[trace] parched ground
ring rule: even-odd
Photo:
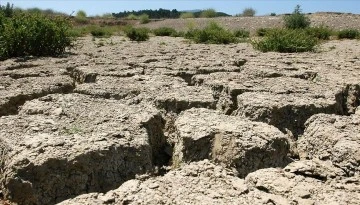
[[[253,33],[260,28],[264,28],[283,27],[283,15],[279,15],[277,16],[266,16],[244,17],[229,17],[207,18],[181,19],[166,19],[152,22],[148,24],[139,24],[136,26],[142,27],[146,27],[152,29],[163,27],[169,27],[174,28],[178,30],[185,31],[191,26],[201,28],[205,27],[210,21],[216,22],[228,29],[232,30],[241,29],[245,29]],[[306,15],[310,18],[312,26],[327,26],[335,30],[339,30],[349,28],[360,29],[360,15],[358,14],[335,13],[327,12],[319,12]]]
[[[360,204],[360,134],[360,40],[335,40],[324,43],[314,53],[262,53],[253,49],[251,45],[246,43],[219,45],[193,44],[182,38],[152,37],[146,42],[137,43],[120,36],[103,39],[82,38],[77,41],[78,49],[71,54],[58,58],[39,58],[11,59],[0,62],[0,179],[2,197],[10,203],[29,204],[268,204]]]

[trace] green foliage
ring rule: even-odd
[[[151,19],[170,18],[179,18],[179,17],[181,13],[175,9],[172,10],[162,9],[161,8],[157,10],[148,9],[144,10],[132,11],[127,11],[116,13],[112,13],[113,16],[117,18],[125,18],[132,14],[135,16],[140,16],[141,14],[145,14],[149,15],[150,20]]]
[[[237,42],[237,39],[233,33],[221,27],[216,23],[215,22],[211,22],[202,30],[196,29],[192,29],[188,31],[185,35],[185,38],[190,39],[197,43],[201,43],[220,44],[226,44],[233,43]]]
[[[360,33],[359,30],[353,29],[345,29],[343,30],[342,30],[337,33],[337,37],[340,39],[345,39],[343,38],[352,39],[358,38],[360,37]]]
[[[1,12],[4,16],[5,17],[12,17],[14,13],[14,9],[12,4],[11,6],[9,2],[5,5],[7,6],[1,6],[0,4],[0,14]]]
[[[0,59],[5,59],[13,57],[17,57],[30,55],[37,56],[54,56],[62,54],[65,52],[66,48],[70,48],[72,45],[73,38],[70,37],[69,32],[71,25],[66,19],[59,17],[54,17],[50,18],[42,14],[19,13],[10,18],[0,17]]]
[[[180,18],[184,19],[191,18],[195,18],[195,17],[194,13],[190,12],[184,12],[186,13],[182,13],[180,16]]]
[[[306,29],[306,33],[311,36],[315,37],[321,40],[329,40],[331,35],[332,35],[333,31],[329,28],[324,26],[320,26],[318,27],[310,27]]]
[[[318,39],[312,36],[307,34],[305,30],[296,29],[274,29],[269,31],[263,39],[256,41],[251,42],[255,48],[261,51],[266,52],[270,51],[294,53],[292,52],[302,52],[313,51],[318,43]]]
[[[79,10],[76,14],[76,18],[86,18],[87,16],[86,12],[82,10]]]
[[[261,37],[265,36],[270,32],[275,29],[271,28],[260,28],[256,30],[256,35]]]
[[[256,11],[252,8],[245,8],[242,13],[242,16],[249,17],[251,17],[255,15]]]
[[[275,14],[274,12],[269,15],[271,16],[276,16],[276,12]]]
[[[205,18],[213,18],[217,16],[217,13],[215,9],[205,9],[207,10],[203,10],[200,15],[200,17]]]
[[[156,36],[177,36],[177,31],[175,29],[167,27],[159,27],[161,28],[154,29],[153,32]]]
[[[300,5],[297,5],[294,10],[294,11],[291,15],[285,16],[284,17],[285,27],[289,29],[303,29],[309,27],[311,22],[309,21],[311,20],[302,13],[301,12]]]
[[[137,20],[140,18],[134,14],[129,14],[126,18],[126,19],[131,20]]]
[[[102,18],[111,19],[115,17],[110,13],[105,13],[101,16]]]
[[[141,24],[145,24],[150,22],[149,15],[145,14],[143,14],[139,16],[140,22]]]
[[[113,34],[112,33],[109,29],[107,29],[104,27],[96,26],[92,26],[90,32],[92,36],[97,37],[109,37]]]
[[[30,8],[25,11],[26,12],[32,14],[41,14],[42,12],[43,11],[39,8],[35,7],[36,8]]]
[[[249,37],[250,33],[249,31],[242,29],[238,29],[240,30],[235,30],[234,33],[235,36],[241,38],[245,38]]]
[[[123,28],[119,26],[104,26],[90,25],[87,25],[83,26],[77,26],[73,28],[69,31],[70,35],[74,37],[82,37],[87,35],[90,34],[95,37],[110,37],[111,35],[115,35],[121,33],[119,32],[123,32]]]
[[[129,27],[125,29],[125,33],[128,38],[133,41],[145,41],[149,39],[149,29],[145,28],[137,28]]]
[[[87,15],[85,11],[80,10],[76,13],[75,20],[76,22],[81,24],[85,24],[89,22],[88,18],[87,20]]]

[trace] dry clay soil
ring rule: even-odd
[[[113,37],[103,40],[86,37],[76,41],[79,47],[73,54],[59,58],[43,58],[9,59],[0,63],[0,136],[1,196],[10,203],[30,204],[251,204],[360,204],[360,40],[335,40],[324,43],[314,53],[262,53],[253,49],[251,45],[246,43],[218,45],[191,44],[182,38],[152,37],[149,41],[140,43],[132,42],[123,37]]]

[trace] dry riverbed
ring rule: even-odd
[[[121,36],[92,40],[91,36],[77,40],[78,48],[71,54],[58,58],[43,58],[9,59],[0,63],[0,123],[1,189],[3,197],[13,203],[26,204],[265,204],[360,204],[360,40],[330,41],[322,44],[315,53],[262,53],[253,49],[251,45],[246,43],[219,45],[193,44],[182,38],[160,37],[151,37],[149,41],[140,43],[132,42]]]

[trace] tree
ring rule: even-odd
[[[297,5],[294,10],[292,14],[288,16],[284,16],[285,27],[291,29],[303,29],[309,27],[311,22],[310,23],[310,19],[303,14],[301,9],[300,6],[301,5]]]
[[[243,16],[251,17],[255,15],[256,11],[252,8],[245,8],[242,13],[242,17]]]

